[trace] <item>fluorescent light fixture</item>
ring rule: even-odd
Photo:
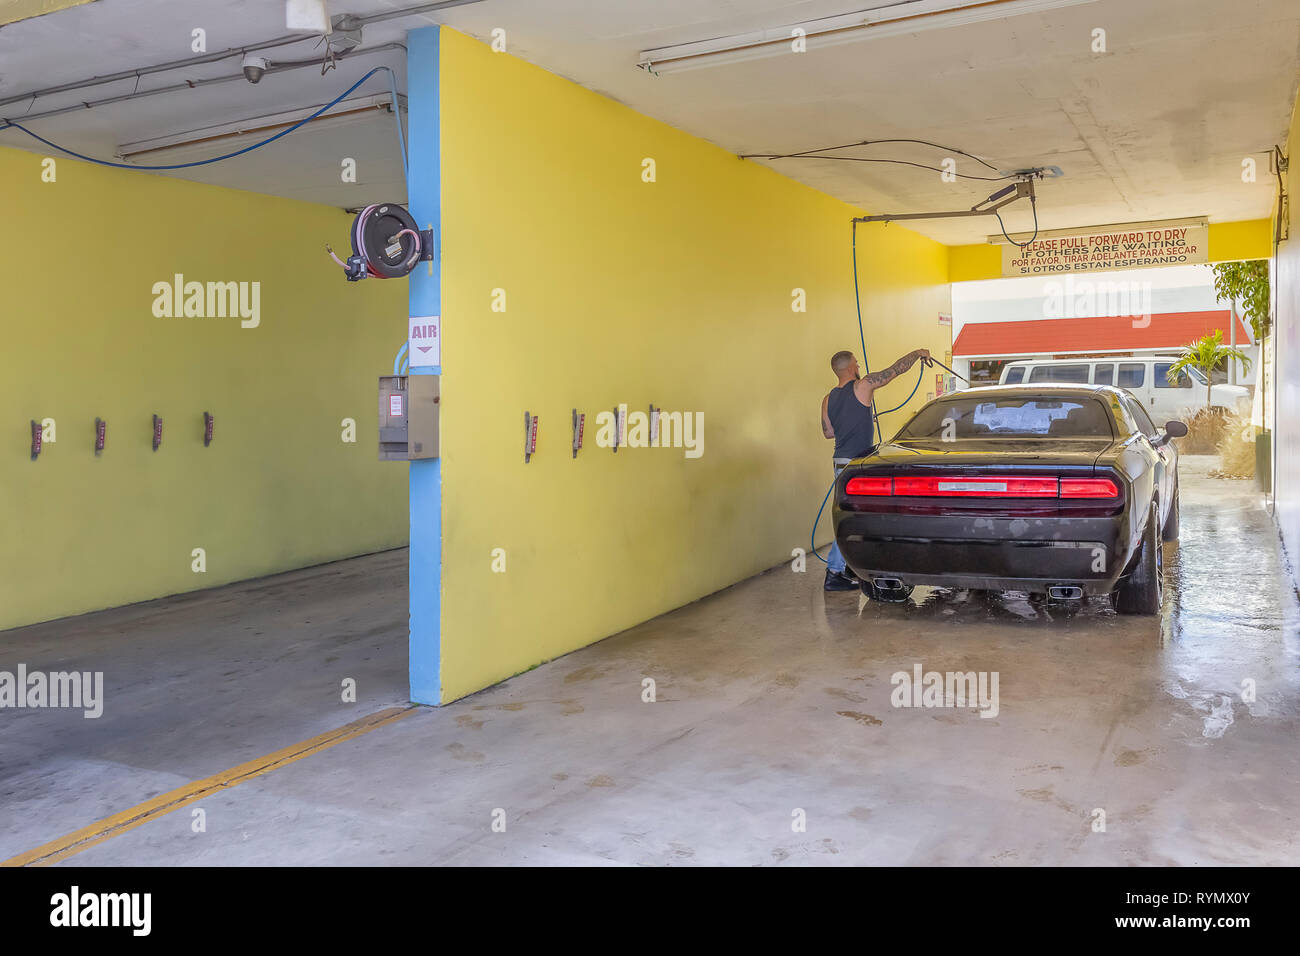
[[[123,144],[117,148],[117,156],[124,161],[131,161],[141,156],[234,140],[242,137],[263,138],[290,126],[309,116],[320,108],[319,104],[285,112],[258,116],[229,123],[201,128],[181,133]],[[387,92],[342,101],[322,116],[306,125],[305,129],[322,129],[355,122],[369,115],[381,112],[391,115],[391,97]],[[399,105],[404,107],[403,98],[399,98]]]
[[[902,0],[867,10],[748,33],[644,51],[639,55],[638,66],[654,74],[664,74],[792,53],[794,41],[802,37],[808,51],[842,44],[919,32],[1042,12],[1088,3],[1096,0]]]

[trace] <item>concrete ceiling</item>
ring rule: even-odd
[[[401,49],[343,59],[323,77],[317,65],[264,76],[256,86],[242,79],[239,57],[143,77],[78,90],[0,107],[0,116],[22,123],[45,138],[90,156],[116,161],[119,146],[326,103],[378,65],[392,67],[404,92],[405,54]],[[284,3],[276,0],[103,0],[0,28],[0,101],[33,90],[199,55],[191,52],[192,30],[203,28],[209,53],[285,36]],[[169,174],[193,180],[346,207],[386,200],[405,201],[405,188],[392,115],[375,114],[304,128],[268,147],[229,161]],[[218,77],[236,77],[230,82],[162,94],[26,122],[23,116],[118,95]],[[265,133],[139,157],[141,164],[171,164],[229,152],[270,134]],[[407,30],[436,21],[424,16],[368,25],[363,32],[363,49],[404,41]],[[275,62],[324,58],[318,37],[304,36],[302,41],[260,53]],[[332,11],[365,14],[414,4],[366,1],[332,5]],[[47,148],[10,129],[0,133],[0,144],[50,153]],[[354,96],[365,97],[387,91],[387,79],[381,74],[370,79]],[[344,157],[357,160],[357,184],[343,184],[340,173]]]
[[[1266,153],[1285,138],[1300,65],[1300,3],[1288,0],[1100,0],[1072,7],[656,76],[635,67],[641,50],[777,27],[882,6],[887,0],[653,0],[488,0],[427,15],[366,26],[363,47],[401,40],[409,28],[441,21],[486,41],[494,28],[504,28],[510,52],[736,153],[785,153],[865,139],[920,137],[974,153],[1001,169],[1057,164],[1066,176],[1039,186],[1041,229],[1194,216],[1224,221],[1268,216],[1274,191]],[[192,29],[205,27],[209,52],[284,35],[283,4],[275,0],[104,0],[0,28],[0,99],[51,85],[188,56]],[[323,78],[316,66],[266,77],[256,87],[241,80],[33,121],[35,132],[92,155],[110,158],[122,144],[325,102],[377,64],[391,65],[403,78],[404,54],[394,51],[343,61]],[[391,117],[378,116],[293,135],[240,159],[182,173],[189,178],[339,205],[404,197]],[[946,184],[936,172],[903,166],[807,160],[770,161],[784,174],[874,212],[968,208],[1000,184],[966,180]],[[0,108],[8,119],[132,90],[133,80]],[[947,243],[980,242],[997,227],[993,220],[917,222],[911,227]],[[239,72],[237,59],[141,79],[140,89]],[[923,147],[882,145],[845,153],[938,164],[949,152]],[[414,0],[331,0],[331,12],[362,15],[411,5]],[[318,56],[310,39],[266,54],[273,60]],[[338,179],[341,157],[357,158],[361,189]],[[1028,230],[1032,220],[1024,209],[1006,215],[1008,229]],[[1258,160],[1257,182],[1241,182],[1242,159]],[[4,145],[34,148],[13,130],[0,133]],[[1107,53],[1092,52],[1095,28],[1106,30]],[[185,161],[204,152],[159,155],[141,161]],[[957,155],[959,173],[993,174]],[[361,93],[384,89],[378,76]]]

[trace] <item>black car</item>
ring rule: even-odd
[[[832,517],[838,546],[868,595],[881,600],[902,599],[917,584],[1039,593],[1063,602],[1106,593],[1120,613],[1156,614],[1162,601],[1162,542],[1178,538],[1178,453],[1171,439],[1188,433],[1184,423],[1173,421],[1158,430],[1140,403],[1122,389],[1107,386],[1035,385],[975,388],[947,395],[925,405],[891,440],[846,467],[837,479]]]

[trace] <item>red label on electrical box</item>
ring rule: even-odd
[[[402,408],[402,395],[394,394],[389,397],[390,402],[389,413],[390,417],[401,417],[403,413]]]

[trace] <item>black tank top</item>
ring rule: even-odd
[[[829,395],[827,405],[827,414],[835,435],[834,458],[858,458],[867,455],[874,447],[874,432],[871,409],[860,402],[854,391],[855,381],[851,381],[832,390]]]

